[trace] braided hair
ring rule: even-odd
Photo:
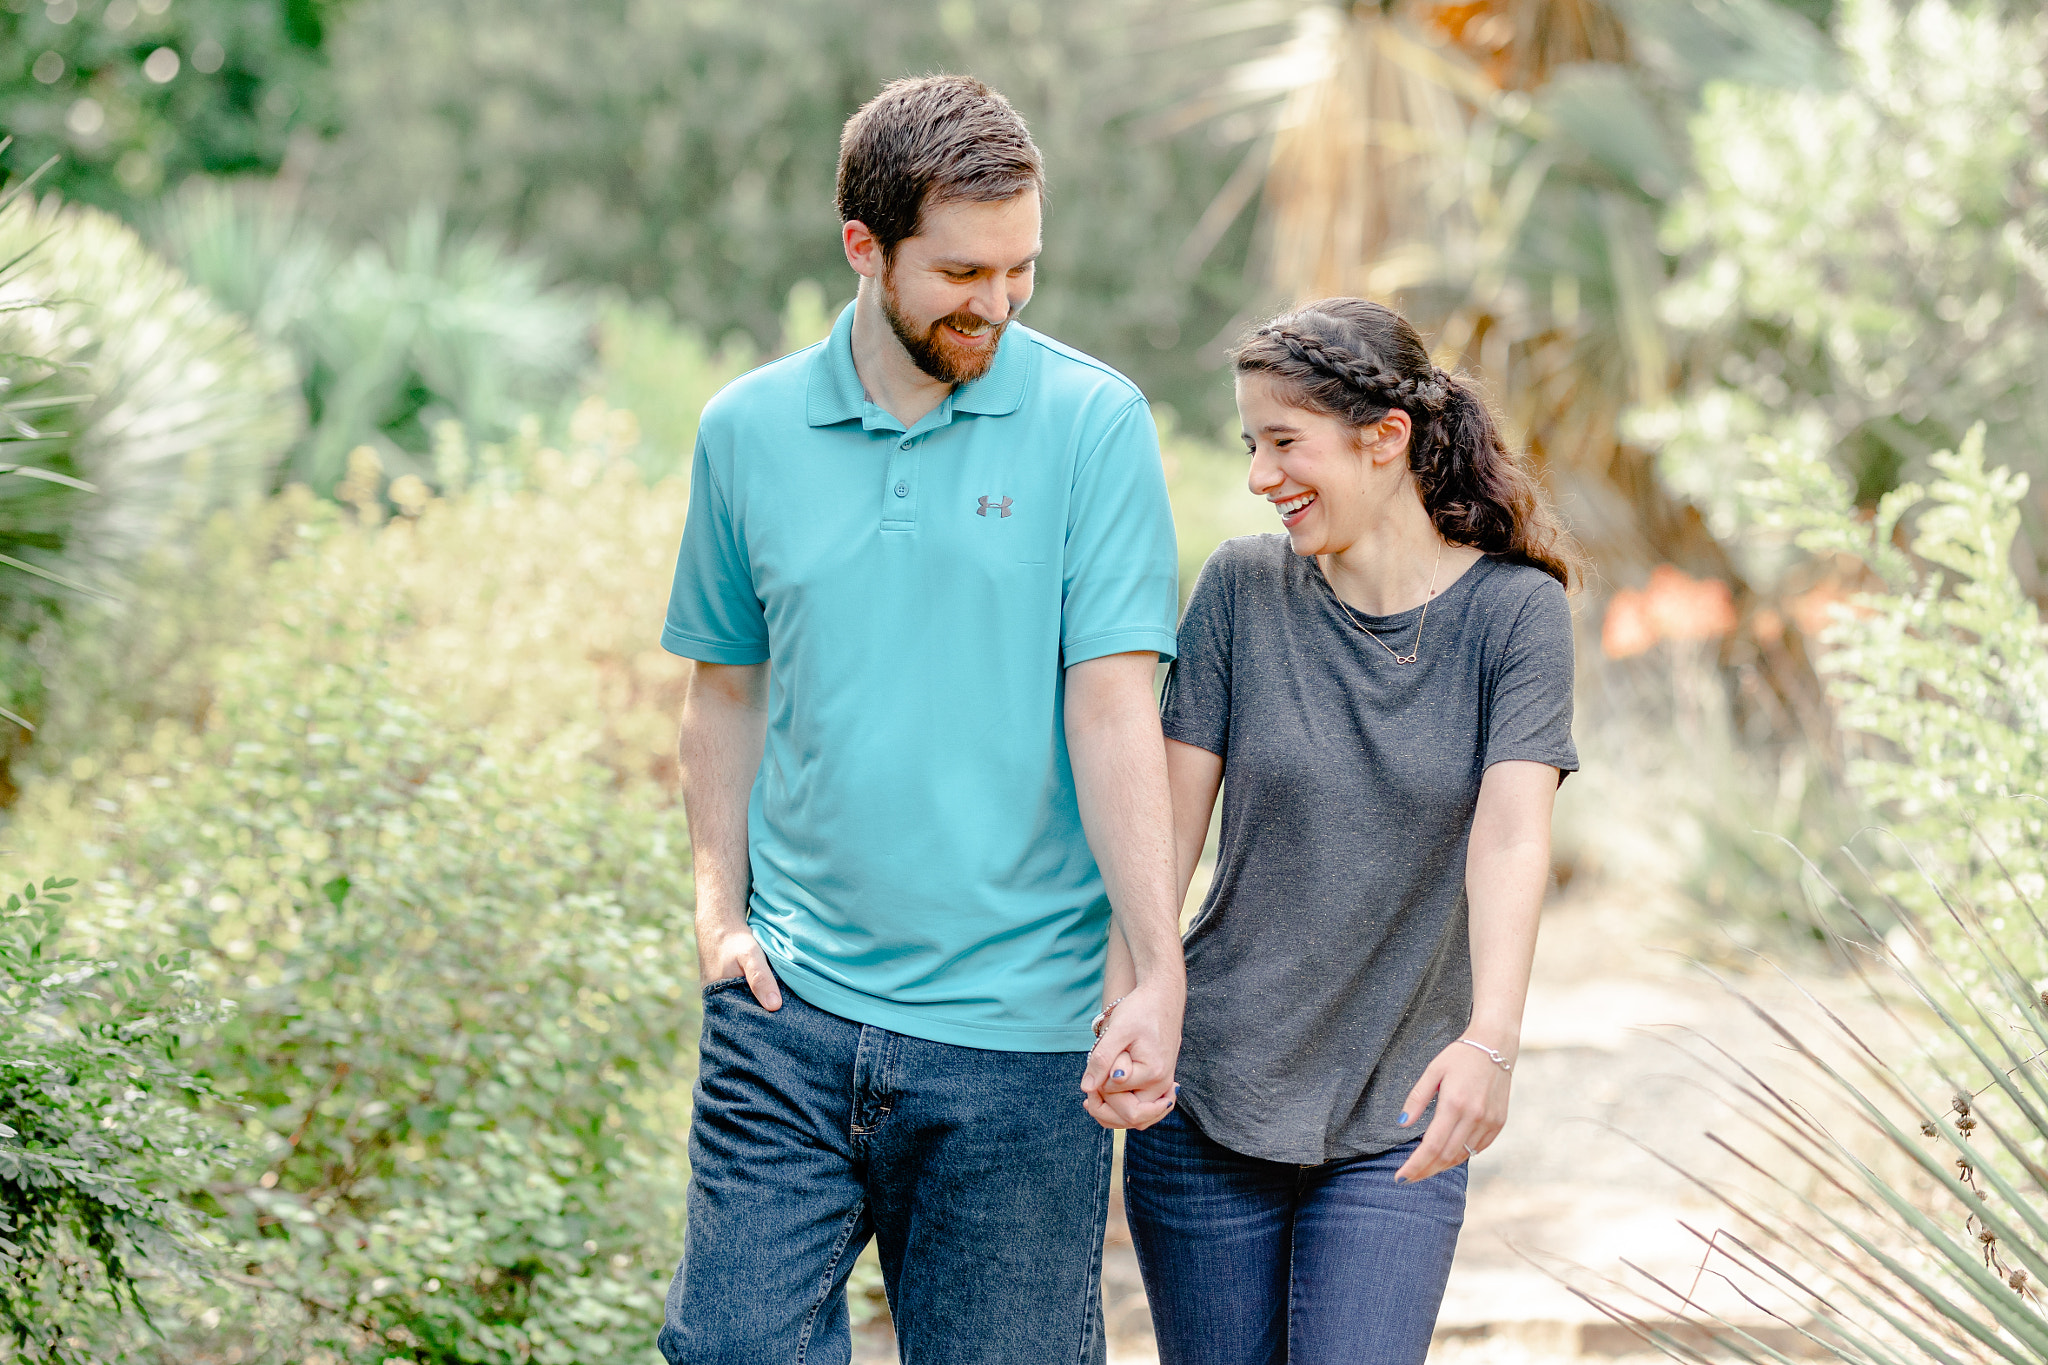
[[[1364,429],[1398,407],[1412,419],[1408,465],[1427,513],[1445,540],[1474,548],[1496,559],[1538,567],[1570,589],[1581,561],[1577,547],[1544,498],[1525,460],[1507,448],[1485,399],[1470,379],[1436,368],[1414,327],[1396,311],[1365,299],[1337,298],[1311,303],[1253,329],[1231,354],[1237,374],[1265,374],[1282,383],[1292,404]]]

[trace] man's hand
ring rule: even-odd
[[[1113,913],[1112,933],[1121,937],[1135,985],[1113,1011],[1092,1053],[1082,1084],[1087,1111],[1107,1127],[1146,1127],[1172,1108],[1173,1077],[1185,1001],[1185,975],[1178,926],[1171,803],[1168,792],[1165,745],[1152,689],[1156,655],[1131,651],[1082,661],[1066,669],[1065,733],[1084,833],[1101,870]],[[1112,970],[1121,973],[1119,953],[1111,953]]]
[[[742,926],[700,931],[699,956],[701,979],[704,984],[744,976],[756,1000],[768,1011],[778,1011],[782,1004],[779,985],[764,953],[748,927]]]
[[[1462,1042],[1454,1042],[1434,1059],[1408,1095],[1399,1122],[1403,1127],[1419,1119],[1434,1095],[1437,1107],[1423,1139],[1397,1173],[1397,1181],[1422,1180],[1463,1162],[1489,1146],[1505,1125],[1508,1110],[1511,1076],[1479,1050]]]
[[[1149,983],[1134,990],[1115,1007],[1091,1056],[1081,1084],[1085,1111],[1105,1128],[1145,1129],[1160,1120],[1174,1107],[1176,1086],[1173,1079],[1180,1038],[1185,991],[1173,987],[1179,983]]]

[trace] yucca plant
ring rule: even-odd
[[[451,419],[481,441],[505,440],[529,412],[550,413],[564,402],[589,351],[590,311],[581,298],[547,284],[539,261],[507,252],[488,236],[451,233],[439,211],[420,207],[379,238],[348,251],[276,194],[242,194],[197,181],[162,209],[153,228],[155,239],[179,267],[294,356],[311,426],[276,473],[276,483],[303,482],[325,497],[347,473],[350,451],[368,444],[388,469],[432,479],[432,430]]]
[[[22,651],[27,640],[70,594],[89,593],[92,589],[66,575],[60,567],[81,498],[92,487],[76,476],[68,433],[59,426],[87,397],[76,389],[77,374],[45,353],[23,322],[27,315],[50,312],[55,306],[24,283],[25,266],[35,247],[31,245],[0,261],[0,655],[0,718],[26,732],[35,727],[21,712],[32,708],[37,675]],[[33,185],[41,170],[0,193],[0,215]],[[0,152],[11,140],[0,138]]]
[[[1942,895],[1946,952],[1912,929],[1884,940],[1853,900],[1836,892],[1841,950],[1864,965],[1873,999],[1926,1045],[1918,1058],[1892,1058],[1834,1011],[1806,1021],[1745,1001],[1797,1061],[1810,1089],[1761,1072],[1708,1042],[1689,1050],[1751,1126],[1713,1140],[1753,1177],[1748,1191],[1711,1186],[1729,1218],[1703,1246],[1700,1274],[1684,1286],[1646,1278],[1629,1298],[1580,1289],[1587,1301],[1675,1359],[1782,1362],[1791,1354],[1829,1356],[1852,1365],[2035,1365],[2048,1356],[2048,1323],[2040,1290],[2048,1278],[2048,998],[2000,946],[2009,931],[1966,901]],[[2048,925],[2027,902],[2022,932],[2048,938]],[[1815,1115],[1843,1108],[1856,1122],[1832,1126]],[[1697,1294],[1700,1282],[1734,1291]]]
[[[135,557],[207,510],[255,495],[301,426],[289,363],[145,246],[135,232],[105,213],[31,196],[22,185],[0,207],[0,369],[9,473],[0,479],[0,551],[10,559],[0,583],[0,703],[15,714],[0,734],[0,806],[13,797],[7,767],[41,705],[45,649],[36,641],[84,594],[108,591]]]

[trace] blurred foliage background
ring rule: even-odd
[[[1559,885],[1610,885],[1674,908],[1672,939],[1711,957],[1923,940],[1961,964],[1929,998],[2038,992],[2043,683],[2044,286],[2048,286],[2048,25],[2032,7],[1973,0],[900,0],[854,7],[811,0],[0,0],[0,761],[0,846],[26,886],[0,915],[0,1026],[13,1041],[0,1121],[0,1328],[30,1360],[578,1362],[642,1357],[677,1238],[693,1019],[687,854],[669,749],[683,671],[655,647],[699,409],[732,376],[821,337],[852,292],[830,203],[839,124],[887,78],[941,68],[983,75],[1026,114],[1050,164],[1046,252],[1028,322],[1127,371],[1155,401],[1188,582],[1221,538],[1273,529],[1244,486],[1223,352],[1246,323],[1288,302],[1348,291],[1391,300],[1488,389],[1595,562],[1581,599],[1580,775],[1564,789],[1554,858]],[[1856,845],[1882,894],[1850,931],[1811,910],[1817,866],[1874,821],[1898,837]],[[2032,1090],[2013,1098],[2011,1169],[2043,1156]],[[2007,1231],[2048,1226],[2023,1200]]]

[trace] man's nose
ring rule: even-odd
[[[1006,321],[1013,310],[1011,306],[1007,280],[1001,277],[994,277],[978,290],[970,305],[970,309],[975,315],[992,324],[1000,324]]]

